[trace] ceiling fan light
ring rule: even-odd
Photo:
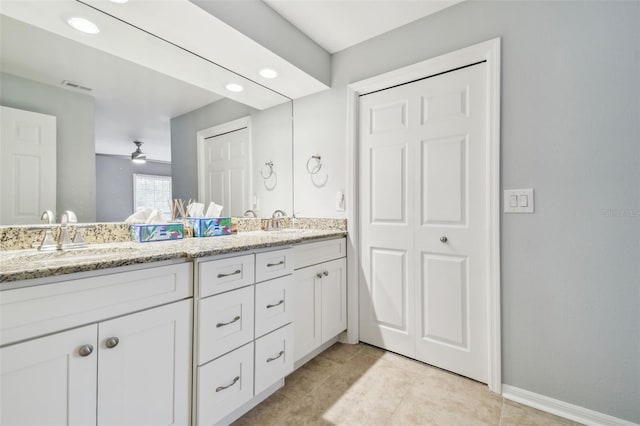
[[[141,151],[141,146],[144,142],[137,141],[132,142],[137,146],[136,150],[131,154],[131,158],[133,163],[138,164],[142,164],[146,163],[146,154]]]

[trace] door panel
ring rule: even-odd
[[[371,298],[376,322],[381,326],[393,328],[406,332],[409,320],[407,306],[407,283],[406,278],[407,260],[406,251],[371,248],[371,255]]]
[[[423,254],[423,260],[422,265],[423,269],[422,290],[423,299],[422,332],[422,338],[458,346],[464,349],[468,349],[467,327],[468,315],[466,259],[454,257]]]
[[[360,138],[361,251],[360,304],[360,336],[361,340],[485,382],[488,376],[487,255],[489,245],[486,230],[486,213],[488,197],[486,122],[486,65],[484,63],[360,97],[360,129],[365,129]]]
[[[328,262],[322,265],[321,303],[322,311],[321,315],[322,319],[322,345],[346,329],[346,299],[347,295],[346,282],[346,259],[344,258]]]
[[[393,222],[406,223],[407,201],[406,185],[407,175],[407,145],[395,145],[393,146],[383,146],[371,148],[370,156],[371,160],[370,172],[371,186],[371,222],[378,224]]]
[[[436,224],[465,225],[467,200],[466,191],[467,160],[466,155],[466,138],[462,136],[422,141],[422,187],[423,191],[420,195],[422,208],[422,224]]]

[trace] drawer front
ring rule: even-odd
[[[293,249],[284,249],[256,254],[256,282],[259,282],[287,275],[293,272]]]
[[[204,297],[228,291],[254,283],[254,254],[241,256],[206,262],[199,263],[199,283],[200,297]]]
[[[250,343],[210,363],[198,368],[197,425],[211,425],[215,424],[253,398],[254,377],[253,356],[254,344]]]
[[[256,395],[286,376],[293,371],[294,358],[293,339],[293,325],[290,324],[255,341],[255,393]]]
[[[164,266],[78,279],[43,285],[3,291],[0,297],[0,345],[6,344],[86,324],[183,299],[193,295],[191,262]]]
[[[325,262],[339,258],[346,257],[346,238],[340,238],[331,240],[312,243],[302,244],[295,247],[294,252],[294,268],[299,269],[308,266]]]
[[[258,337],[268,333],[273,330],[291,322],[293,318],[294,303],[293,294],[293,284],[294,280],[292,275],[288,275],[277,279],[257,284],[255,291],[255,336]]]
[[[247,343],[254,338],[254,287],[251,286],[199,300],[199,337],[198,364],[202,364]]]

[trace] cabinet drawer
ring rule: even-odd
[[[254,375],[253,360],[254,343],[250,343],[210,363],[198,368],[197,425],[213,425],[253,398]]]
[[[339,258],[346,257],[346,238],[340,238],[331,240],[312,243],[302,244],[295,247],[294,252],[294,269],[299,269],[308,266],[317,264]]]
[[[263,335],[292,321],[294,305],[293,300],[293,276],[289,275],[277,279],[261,283],[256,285],[255,294],[255,336],[258,337]]]
[[[232,290],[250,284],[254,283],[254,254],[200,263],[199,266],[199,277],[200,297],[204,297]]]
[[[198,364],[202,364],[251,341],[254,336],[254,287],[251,286],[199,300],[199,351]]]
[[[290,274],[293,272],[293,249],[284,249],[256,254],[256,282],[259,282],[271,279]]]
[[[293,371],[294,356],[293,349],[293,325],[290,324],[255,341],[255,393],[256,395],[286,376]]]
[[[74,279],[56,283],[3,291],[0,298],[0,345],[30,338],[86,324],[175,301],[192,296],[192,263],[183,263],[174,265],[155,267],[88,278]]]

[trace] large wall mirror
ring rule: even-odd
[[[222,215],[242,216],[246,210],[253,210],[261,217],[268,217],[276,208],[292,213],[292,101],[283,96],[194,54],[79,2],[14,2],[8,1],[0,15],[0,98],[2,125],[0,157],[0,225],[38,223],[42,210],[56,210],[58,218],[64,210],[73,210],[82,222],[122,221],[137,208],[156,205],[168,211],[168,198],[192,199],[207,204],[212,201],[224,206]],[[100,34],[82,34],[68,26],[66,17],[78,10],[98,23]],[[133,163],[131,156],[137,147],[133,141],[143,142],[139,149],[146,155],[146,164]],[[243,92],[224,92],[230,82],[242,86]]]

